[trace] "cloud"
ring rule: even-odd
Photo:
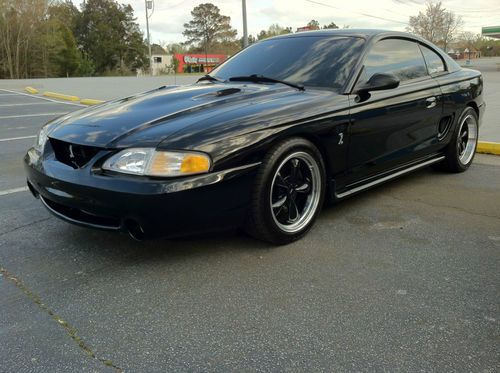
[[[379,28],[395,30],[404,30],[405,25],[397,22],[407,22],[410,15],[416,15],[420,11],[424,11],[426,0],[358,0],[351,2],[341,2],[330,0],[314,0],[327,6],[303,0],[247,0],[248,29],[250,34],[256,35],[263,29],[267,29],[271,24],[276,23],[294,29],[305,25],[312,19],[318,20],[321,25],[333,22],[340,26],[348,25],[352,28]],[[150,20],[151,37],[153,42],[179,42],[185,40],[182,35],[183,25],[191,19],[191,10],[200,3],[208,2],[211,0],[155,0],[155,9]],[[497,0],[476,0],[472,3],[467,0],[443,0],[443,6],[462,16],[465,22],[465,30],[480,33],[482,26],[494,25],[499,23],[500,5]],[[218,6],[223,14],[231,17],[232,26],[237,29],[240,38],[242,34],[242,13],[241,0],[215,0],[211,2]],[[144,33],[146,29],[144,0],[121,0],[120,3],[127,3],[132,5],[139,24]],[[386,20],[377,19],[370,16],[385,18]]]

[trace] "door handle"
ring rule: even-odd
[[[426,99],[426,107],[428,108],[432,108],[436,106],[437,104],[437,98],[435,97],[431,97]]]

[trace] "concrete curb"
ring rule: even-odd
[[[75,102],[80,102],[80,104],[89,106],[93,105],[97,105],[106,102],[102,100],[90,99],[81,99],[77,96],[63,94],[55,92],[46,91],[41,95],[48,97],[63,100]],[[37,94],[40,92],[36,89],[28,86],[23,89],[30,94]]]
[[[91,99],[81,99],[80,102],[81,104],[86,105],[97,105],[105,102],[106,101]]]
[[[25,91],[31,94],[38,94],[39,92],[38,90],[32,87],[28,87],[30,86],[26,87],[25,86]]]
[[[479,153],[489,154],[500,155],[500,143],[493,142],[479,141],[477,147],[476,152]]]
[[[44,96],[52,98],[61,99],[59,100],[74,101],[72,102],[80,101],[80,98],[76,96],[62,94],[54,92],[44,92],[43,95]]]

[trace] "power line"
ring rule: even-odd
[[[328,4],[313,0],[305,0],[305,1],[319,5],[320,5],[334,9],[339,10],[351,12],[360,15],[367,17],[373,18],[386,21],[407,25],[409,23],[396,20],[383,17],[376,16],[369,14],[364,13],[351,10],[342,8]]]
[[[450,4],[442,4],[444,9],[448,11],[452,11],[456,13],[462,12],[485,13],[491,13],[500,11],[500,7],[497,6],[489,8],[481,8],[477,7],[473,8],[467,8]],[[426,7],[428,3],[412,0],[392,0],[401,5],[402,5],[414,8],[416,6],[422,7]]]

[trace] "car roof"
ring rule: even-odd
[[[408,38],[425,43],[429,42],[415,35],[405,32],[380,29],[323,29],[321,30],[316,30],[299,32],[280,35],[263,40],[287,38],[293,38],[309,36],[332,36],[355,37],[360,37],[366,39],[370,39],[374,37],[384,37],[388,36]]]
[[[326,37],[330,36],[351,37],[356,37],[363,38],[367,40],[372,39],[378,39],[387,37],[406,38],[423,44],[435,50],[446,62],[454,68],[449,71],[454,71],[459,69],[459,65],[454,62],[446,53],[432,43],[416,35],[405,32],[380,29],[323,29],[318,30],[306,31],[280,35],[259,41],[260,42],[276,39],[295,38],[317,36],[321,36]]]

